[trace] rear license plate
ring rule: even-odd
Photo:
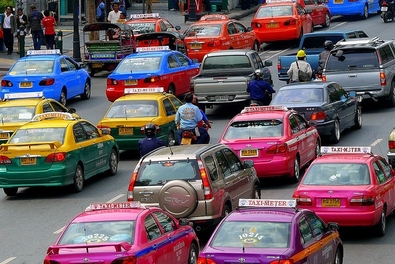
[[[34,157],[30,157],[26,158],[21,158],[21,165],[36,165],[36,158]]]
[[[93,63],[92,66],[92,68],[102,68],[102,64],[100,63]]]
[[[340,199],[322,199],[322,207],[340,207]]]
[[[193,138],[182,138],[181,141],[181,145],[191,145],[192,139]]]
[[[279,24],[277,23],[269,23],[268,25],[267,23],[267,28],[278,28],[279,26]]]
[[[129,128],[128,127],[124,128],[119,128],[119,135],[133,135],[133,128]]]
[[[8,139],[9,137],[9,133],[0,133],[0,139]]]
[[[344,0],[334,0],[334,3],[337,4],[343,4]]]
[[[192,43],[190,45],[192,50],[193,49],[201,49],[202,48],[202,44],[200,43]]]
[[[19,87],[22,88],[31,88],[32,86],[32,82],[20,82]]]
[[[244,149],[242,151],[241,149],[241,153],[240,156],[243,157],[257,157],[258,155],[258,150],[256,149]]]
[[[136,80],[125,80],[125,85],[137,85],[138,81]]]
[[[215,97],[216,101],[228,101],[228,96],[217,96]]]
[[[384,6],[382,6],[381,9],[381,11],[385,11],[384,12],[388,11],[388,7]]]

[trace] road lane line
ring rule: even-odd
[[[374,141],[371,145],[371,146],[375,146],[383,140],[384,139],[378,139]]]
[[[17,258],[15,257],[11,257],[2,262],[0,264],[6,264],[10,262],[15,259]]]

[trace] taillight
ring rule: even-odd
[[[58,153],[53,153],[47,156],[45,160],[45,162],[61,162],[65,160],[67,155],[65,152],[60,152]]]
[[[6,87],[12,87],[13,85],[14,84],[10,81],[6,80],[2,80],[1,82],[1,86]]]
[[[384,72],[380,72],[380,84],[383,86],[387,85],[386,84],[386,74]]]
[[[373,197],[371,196],[367,196],[361,195],[363,196],[355,196],[350,199],[350,205],[353,206],[371,206],[375,205],[375,201]]]
[[[387,2],[383,2],[382,5],[383,6],[388,6]]]
[[[325,75],[322,75],[321,79],[322,77],[321,81],[322,80],[324,83],[327,79]]]
[[[288,151],[288,147],[287,144],[283,143],[285,144],[277,144],[273,145],[266,150],[267,154],[273,154],[286,153]]]
[[[61,264],[57,261],[51,260],[50,261],[49,256],[46,256],[44,260],[43,264]]]
[[[291,20],[287,20],[284,22],[284,26],[295,25],[296,25],[296,20],[294,19],[289,19]]]
[[[304,206],[312,206],[312,202],[311,198],[307,196],[299,195],[295,194],[297,195],[293,195],[293,198],[296,199],[297,205]]]
[[[135,183],[137,179],[138,172],[140,168],[141,163],[138,163],[135,168],[131,177],[131,178],[128,189],[127,200],[129,201],[133,201],[133,191]]]
[[[213,196],[209,181],[207,173],[205,168],[201,160],[198,160],[198,165],[201,178],[202,178],[204,195],[205,199],[209,199],[213,198]]]
[[[160,80],[160,76],[152,76],[148,77],[144,79],[144,83],[152,83],[159,82]]]
[[[54,78],[46,78],[48,79],[44,79],[39,82],[39,85],[42,86],[49,86],[54,84],[55,80]]]
[[[280,60],[278,60],[277,67],[278,71],[281,70],[281,64]]]
[[[252,23],[251,24],[251,25],[254,29],[254,27],[259,28],[263,27],[262,26],[260,23],[256,22]]]
[[[107,78],[107,85],[118,85],[119,83],[117,80],[109,78]]]
[[[217,40],[213,40],[207,43],[207,47],[217,47],[221,46],[221,42]]]
[[[97,125],[97,128],[101,129],[100,130],[108,132],[108,134],[111,134],[111,128],[109,126]]]
[[[269,263],[270,264],[294,264],[294,261],[291,259],[287,259],[285,260],[276,260]]]
[[[0,164],[10,164],[13,162],[6,156],[1,155],[0,158]]]
[[[389,149],[395,149],[395,141],[389,141],[388,143]]]
[[[137,263],[137,258],[134,256],[129,256],[127,257],[123,257],[116,259],[111,262],[111,264],[133,264]]]
[[[197,263],[198,264],[215,264],[217,263],[213,260],[202,257],[199,257]]]
[[[320,112],[316,112],[312,114],[311,119],[312,120],[325,120],[326,118],[326,113],[321,111]]]

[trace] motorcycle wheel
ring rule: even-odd
[[[389,22],[388,21],[388,14],[389,13],[385,12],[382,14],[384,22],[385,23]]]

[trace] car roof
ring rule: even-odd
[[[206,56],[212,56],[229,55],[246,55],[250,53],[254,53],[255,52],[254,50],[242,49],[233,49],[231,50],[227,50],[215,51],[207,53]]]
[[[227,147],[222,144],[194,144],[190,145],[183,145],[168,147],[164,147],[160,148],[144,157],[145,162],[146,160],[159,161],[165,158],[172,159],[192,159],[190,158],[196,159],[196,155],[197,155],[207,150],[215,148],[220,146]]]
[[[35,106],[40,102],[49,99],[41,98],[25,98],[21,99],[14,99],[2,101],[0,103],[0,107],[19,106]]]
[[[173,97],[172,96],[171,94],[155,93],[136,93],[134,94],[127,94],[115,100],[115,102],[122,101],[141,100],[159,100],[163,98]]]
[[[74,218],[73,222],[88,222],[99,221],[120,220],[136,220],[139,214],[145,210],[147,210],[148,209],[134,208],[132,209],[120,209],[106,210],[94,211],[84,212],[80,214]]]
[[[330,82],[315,82],[297,83],[291,83],[284,86],[279,89],[282,90],[288,90],[302,88],[314,89],[318,88],[322,88],[327,86],[332,83],[337,83],[332,81]]]
[[[292,208],[239,208],[231,213],[227,216],[226,221],[248,221],[257,222],[261,221],[280,222],[291,222],[294,217],[298,214],[298,211]]]
[[[324,31],[326,32],[321,34],[325,34],[325,36],[337,35],[342,34],[354,33],[358,32],[362,33],[362,32],[366,34],[363,30],[360,29],[356,30],[350,30],[344,29],[346,30],[338,30],[340,31],[332,30]],[[311,33],[304,33],[304,36],[317,36],[317,33],[313,33],[315,32]],[[362,38],[351,38],[357,40]],[[363,37],[362,39],[364,39]]]
[[[169,50],[161,50],[159,51],[149,51],[139,52],[131,54],[126,57],[127,59],[129,58],[133,58],[150,57],[158,57],[158,56],[162,57],[169,53],[173,53],[177,51]]]
[[[377,155],[371,154],[360,154],[354,153],[356,154],[326,154],[318,156],[313,162],[314,164],[325,163],[368,163],[370,160],[381,156]]]
[[[20,58],[18,61],[25,61],[47,60],[54,60],[63,56],[66,56],[64,55],[58,55],[54,54],[52,55],[31,55]]]
[[[257,111],[254,110],[250,111],[244,111],[249,108],[248,107],[244,108],[241,113],[237,114],[231,121],[232,122],[242,121],[255,120],[259,120],[263,118],[266,119],[283,119],[286,115],[296,111],[288,109],[289,110],[260,110],[260,108],[269,108],[270,106],[265,107],[252,107],[252,109],[256,108]],[[272,106],[270,107],[283,107],[281,106]]]

